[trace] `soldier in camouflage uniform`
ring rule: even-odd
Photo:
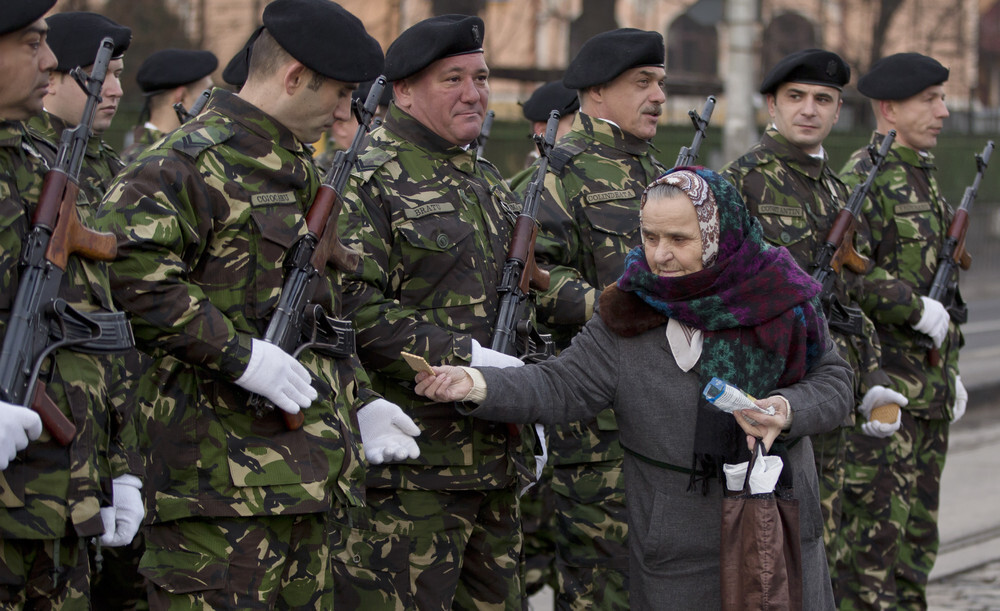
[[[810,49],[793,53],[779,61],[764,78],[759,91],[765,95],[772,122],[754,148],[722,170],[742,194],[752,215],[760,219],[767,241],[786,248],[805,271],[812,272],[814,262],[837,215],[849,198],[849,191],[831,169],[822,144],[836,123],[842,103],[841,89],[850,79],[850,68],[843,59],[829,51]],[[863,405],[865,394],[871,392],[872,401],[905,403],[905,398],[890,390],[889,376],[880,368],[879,347],[872,323],[858,306],[862,291],[864,267],[853,270],[844,265],[834,280],[831,297],[824,302],[831,333],[843,356],[855,371],[855,405]],[[853,414],[836,430],[811,437],[816,461],[824,523],[824,538],[831,571],[840,546],[841,492],[843,485],[847,431],[855,424]],[[860,222],[853,247],[866,254],[868,245],[867,228]]]
[[[374,131],[344,196],[350,208],[343,233],[364,253],[362,269],[345,290],[347,307],[359,332],[358,351],[376,390],[402,406],[420,426],[420,458],[369,470],[367,481],[368,509],[364,514],[344,517],[343,554],[332,561],[338,606],[351,609],[520,609],[523,601],[518,559],[522,547],[516,491],[518,454],[528,435],[513,433],[508,426],[463,416],[453,403],[434,403],[413,393],[414,372],[400,357],[401,350],[423,356],[430,363],[521,364],[517,359],[488,349],[500,299],[497,289],[519,202],[496,169],[467,146],[478,137],[489,99],[488,70],[482,51],[484,24],[477,16],[449,15],[424,20],[403,32],[387,50],[385,76],[394,83],[394,98],[383,125]]]
[[[38,416],[31,410],[0,401],[0,602],[4,608],[90,609],[90,568],[85,547],[87,539],[104,533],[106,524],[112,528],[102,538],[106,544],[128,545],[142,520],[141,486],[142,464],[136,448],[136,432],[132,419],[112,408],[106,373],[111,357],[61,349],[45,362],[41,374],[50,397],[76,427],[76,436],[69,446],[62,446],[43,430]],[[21,122],[41,112],[48,76],[58,63],[46,42],[47,25],[42,17],[55,1],[16,0],[0,4],[0,78],[6,84],[0,91],[0,210],[0,327],[5,328],[19,283],[18,257],[24,246],[48,166]],[[83,312],[111,311],[112,305],[105,264],[70,256],[59,296]],[[81,197],[77,210],[83,223],[91,224],[94,206]]]
[[[317,166],[324,175],[332,168],[337,152],[348,149],[351,145],[359,125],[358,121],[353,111],[348,119],[335,121],[333,125],[326,135],[325,149],[314,157]],[[381,122],[387,111],[389,103],[392,98],[392,85],[386,85],[380,98],[375,113],[372,118],[373,126]],[[364,105],[374,81],[362,83],[352,94],[352,105],[360,104]],[[360,150],[364,150],[366,143],[362,143]]]
[[[124,166],[116,151],[100,137],[109,127],[117,111],[123,92],[120,79],[124,66],[124,55],[131,41],[131,30],[101,15],[85,12],[56,13],[48,19],[50,29],[49,40],[59,64],[50,76],[49,91],[44,100],[46,112],[28,121],[29,134],[50,151],[42,153],[54,159],[62,133],[65,129],[75,127],[83,113],[86,96],[69,71],[79,66],[89,73],[103,37],[108,35],[113,39],[114,49],[101,93],[102,100],[98,106],[93,125],[93,135],[89,141],[81,173],[81,189],[91,201],[99,203],[109,183]]]
[[[949,424],[962,416],[968,398],[958,373],[959,349],[963,341],[958,324],[964,321],[960,296],[951,294],[944,304],[920,295],[928,290],[953,212],[944,199],[933,176],[932,149],[948,112],[944,102],[944,87],[949,71],[934,59],[912,52],[881,58],[858,83],[858,91],[871,98],[878,124],[871,143],[877,147],[889,129],[897,130],[896,139],[874,184],[864,212],[871,229],[873,266],[867,277],[862,305],[875,324],[882,347],[882,361],[894,389],[909,400],[888,436],[874,436],[859,422],[848,439],[847,468],[843,506],[844,537],[851,545],[838,567],[837,594],[841,609],[926,609],[926,583],[938,550],[937,517],[941,476],[948,444]],[[850,159],[841,175],[849,185],[864,180],[872,163],[862,149]],[[927,359],[929,346],[939,347],[940,363],[932,366]]]
[[[331,608],[332,585],[329,575],[329,511],[343,504],[361,505],[364,471],[356,438],[360,429],[369,460],[382,460],[384,454],[416,455],[412,424],[397,407],[373,395],[354,354],[333,357],[308,348],[295,358],[261,339],[279,299],[288,249],[307,232],[303,216],[321,184],[308,147],[336,117],[344,117],[355,82],[376,76],[382,65],[382,51],[357,18],[328,0],[277,0],[266,6],[246,85],[239,95],[216,89],[204,112],[140,156],[114,183],[101,208],[101,223],[127,237],[112,268],[112,287],[118,300],[132,312],[137,339],[156,359],[152,373],[144,378],[141,432],[150,467],[146,547],[139,569],[148,580],[151,608]],[[336,316],[340,300],[338,272],[331,266],[318,284],[313,300]],[[277,408],[258,414],[246,404],[252,392],[272,401]],[[282,416],[305,409],[301,428],[289,429]],[[325,43],[330,37],[341,41],[346,52]]]
[[[186,111],[191,111],[203,92],[214,85],[211,75],[218,66],[218,60],[212,52],[198,50],[164,49],[153,53],[141,64],[136,76],[136,81],[144,95],[144,105],[140,115],[140,123],[131,133],[132,143],[121,153],[124,163],[130,163],[143,151],[166,134],[180,126],[181,120],[173,106],[179,102]]]
[[[599,291],[622,275],[626,253],[639,243],[638,208],[643,189],[666,170],[649,151],[665,99],[664,43],[660,33],[621,29],[596,35],[583,46],[566,71],[562,84],[579,92],[581,105],[570,130],[552,151],[538,218],[541,226],[535,250],[540,262],[551,267],[551,289],[538,300],[539,319],[551,330],[559,348],[564,348],[592,314]],[[605,409],[595,420],[548,427],[548,434],[557,537],[558,607],[563,608],[627,608],[627,516],[624,504],[622,464],[624,456],[613,412]],[[530,168],[511,181],[514,190],[525,191],[534,171]]]

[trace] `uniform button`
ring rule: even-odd
[[[450,240],[446,234],[439,234],[436,239],[436,243],[438,247],[443,249],[450,245]]]
[[[781,231],[780,237],[783,243],[789,243],[791,239],[791,237],[789,233],[785,231]]]

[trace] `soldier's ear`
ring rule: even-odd
[[[410,80],[406,78],[393,82],[393,100],[400,109],[407,110],[412,106],[412,88]]]
[[[293,60],[284,66],[282,83],[285,93],[290,96],[294,95],[297,91],[305,87],[310,76],[308,68],[303,64],[297,60]]]

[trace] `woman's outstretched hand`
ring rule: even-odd
[[[754,401],[761,408],[774,407],[775,412],[773,416],[750,410],[738,410],[733,412],[736,421],[747,434],[748,447],[752,450],[754,438],[761,438],[764,443],[765,449],[769,451],[773,442],[781,433],[785,425],[788,416],[786,403],[783,399],[776,397],[768,397]]]
[[[417,373],[415,379],[417,384],[414,390],[418,394],[439,402],[456,401],[464,400],[473,387],[473,380],[461,367],[449,366],[435,366],[433,376],[424,372]]]

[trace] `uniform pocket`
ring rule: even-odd
[[[274,210],[268,209],[267,213],[255,209],[251,214],[254,227],[259,236],[255,268],[246,271],[251,275],[251,283],[249,287],[249,302],[255,305],[253,313],[256,318],[266,317],[276,305],[280,290],[284,283],[284,270],[282,266],[289,251],[302,235],[303,224],[297,208],[285,206]],[[288,222],[294,218],[293,224]]]
[[[584,206],[583,211],[589,229],[590,237],[589,241],[600,287],[616,280],[621,273],[623,260],[629,250],[639,244],[638,217],[638,201],[634,200],[608,201]]]
[[[180,550],[151,549],[147,548],[146,552],[141,557],[138,571],[156,586],[172,594],[182,594],[223,589],[228,579],[229,565],[227,560],[195,552]]]
[[[485,301],[486,296],[483,281],[483,256],[478,250],[472,233],[474,228],[462,220],[458,213],[429,215],[418,219],[408,219],[395,226],[402,239],[400,246],[401,265],[405,270],[405,276],[400,280],[399,299],[403,305],[423,309],[434,309],[443,307],[464,306]],[[451,287],[461,287],[461,291],[454,291]]]
[[[410,589],[409,560],[411,541],[408,537],[355,528],[342,523],[331,534],[331,566],[334,578],[335,597],[339,605],[349,608],[363,608],[363,603],[370,592],[391,593],[397,600],[397,606],[408,609],[413,607]]]

